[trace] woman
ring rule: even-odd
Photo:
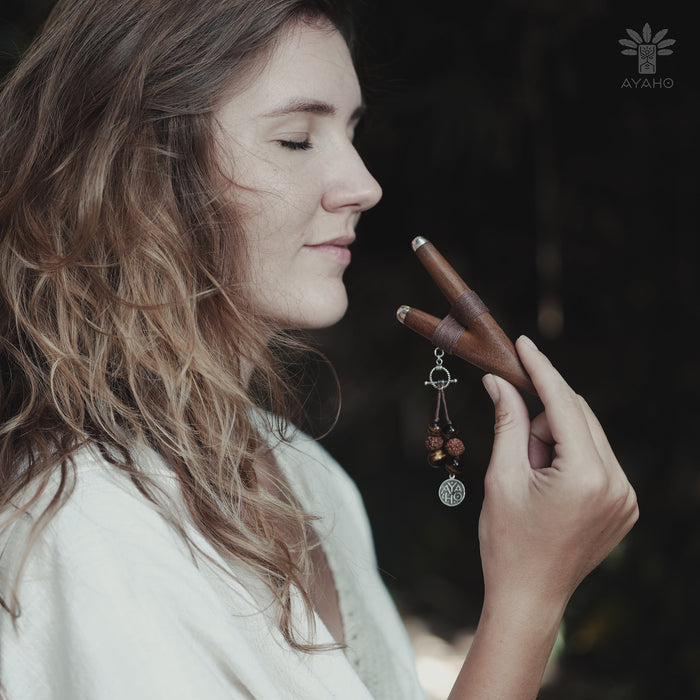
[[[349,478],[316,443],[289,428],[290,398],[280,361],[294,344],[285,330],[330,325],[343,315],[347,302],[342,279],[359,214],[376,204],[382,193],[352,147],[353,130],[362,112],[362,99],[349,48],[353,41],[343,12],[328,0],[62,0],[2,93],[0,221],[1,424],[0,483],[0,681],[8,698],[421,698],[405,632],[378,575],[362,504]],[[579,582],[631,528],[637,516],[636,500],[594,416],[532,344],[522,338],[516,346],[547,410],[531,423],[518,393],[507,382],[488,375],[483,381],[496,406],[496,434],[480,527],[486,594],[477,635],[451,698],[534,698],[567,600]]]

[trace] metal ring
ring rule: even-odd
[[[431,369],[428,382],[433,388],[438,389],[442,389],[446,387],[451,383],[457,380],[452,380],[451,374],[443,365],[437,365]],[[434,379],[434,373],[439,370],[443,372],[447,375],[447,379],[437,380]]]

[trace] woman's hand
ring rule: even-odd
[[[485,497],[479,524],[479,535],[485,586],[484,604],[479,625],[467,658],[449,699],[488,700],[535,700],[567,601],[582,579],[609,554],[636,522],[638,511],[635,493],[620,467],[600,425],[587,403],[570,388],[548,360],[527,338],[520,338],[515,346],[544,406],[544,412],[531,421],[525,404],[516,389],[506,381],[488,374],[483,381],[494,403],[496,416],[494,445],[485,483]]]
[[[487,601],[497,604],[545,601],[563,606],[583,578],[609,554],[636,522],[638,511],[635,493],[620,466],[597,419],[585,401],[572,390],[543,354],[526,338],[519,338],[516,347],[544,405],[544,412],[531,421],[522,398],[510,384],[492,375],[485,376],[484,383],[495,405],[495,439],[485,485],[485,498],[480,520],[480,542]]]

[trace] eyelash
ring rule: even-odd
[[[292,150],[307,150],[313,147],[309,140],[298,141],[288,140],[279,140],[278,143],[283,147]]]

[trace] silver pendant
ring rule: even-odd
[[[444,505],[452,507],[461,503],[465,499],[466,492],[464,484],[453,475],[452,474],[449,478],[442,482],[439,488],[438,495],[440,500]]]

